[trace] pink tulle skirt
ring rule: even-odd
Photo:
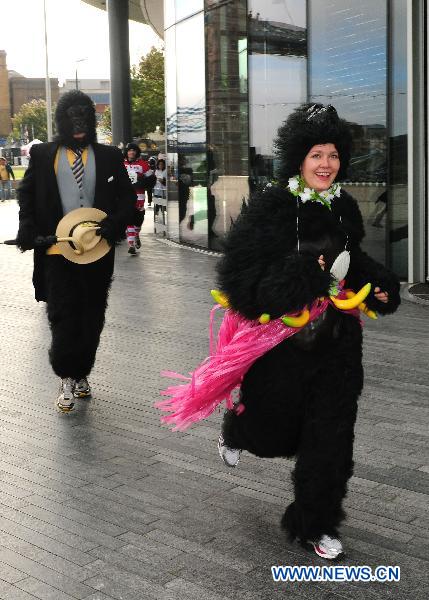
[[[240,387],[243,377],[251,366],[257,359],[277,345],[302,329],[285,326],[281,319],[272,320],[267,324],[260,324],[258,320],[248,320],[230,309],[226,310],[221,324],[216,344],[214,340],[213,325],[215,312],[221,306],[217,305],[211,310],[210,321],[210,355],[188,377],[169,371],[163,371],[162,376],[179,379],[186,383],[169,387],[160,393],[169,398],[158,402],[154,405],[161,410],[170,414],[163,416],[162,421],[173,426],[173,430],[184,430],[192,424],[208,417],[224,400],[228,409],[233,409],[233,391]],[[327,308],[330,303],[328,298],[314,302],[310,309],[310,321],[317,319]],[[235,408],[238,413],[245,408],[242,404]],[[346,311],[355,315],[357,311]]]

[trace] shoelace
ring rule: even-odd
[[[73,391],[74,384],[74,380],[71,378],[67,378],[62,380],[62,386],[64,394],[65,394],[68,392],[71,394]]]

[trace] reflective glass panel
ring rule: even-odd
[[[408,136],[407,121],[407,5],[401,0],[391,0],[390,7],[390,91],[389,96],[390,100],[389,163],[389,215],[388,213],[390,264],[393,270],[404,280],[408,280],[408,194],[407,141]]]
[[[241,209],[243,199],[248,196],[248,106],[247,83],[247,17],[245,0],[228,3],[211,0],[207,3],[208,9],[206,13],[207,74],[208,172],[208,219],[210,248],[220,249],[219,241],[227,231]]]
[[[387,11],[387,0],[328,0],[310,0],[308,19],[309,41],[309,97],[311,101],[334,105],[340,116],[349,121],[353,129],[354,147],[348,176],[349,184],[345,187],[358,201],[366,226],[365,249],[377,260],[386,263],[386,240],[384,211],[387,205]]]
[[[177,166],[178,162],[177,151],[177,104],[176,81],[176,28],[173,26],[165,31],[165,66],[166,98],[165,102],[166,108],[166,139],[167,161],[167,207],[168,223],[167,227],[168,237],[179,242],[178,180],[178,171]]]
[[[164,0],[164,29],[168,28],[176,22],[175,8],[175,4],[176,0]]]
[[[259,0],[249,0],[248,5],[249,67],[250,152],[250,183],[252,187],[262,186],[274,176],[273,140],[276,136],[277,130],[294,108],[306,100],[307,88],[307,57],[306,3],[301,0],[293,0],[286,2]]]
[[[176,25],[177,110],[177,141],[178,159],[177,163],[179,215],[179,229],[181,241],[207,247],[208,243],[207,182],[206,133],[205,49],[204,30],[204,15],[201,13],[193,17],[184,20]]]
[[[177,22],[200,11],[204,10],[204,0],[175,0],[175,17]]]

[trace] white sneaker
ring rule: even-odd
[[[91,396],[91,390],[90,386],[86,377],[85,377],[76,382],[74,389],[74,397],[77,398],[86,398],[90,396]]]
[[[60,384],[59,393],[56,401],[56,405],[59,410],[66,413],[71,412],[74,408],[74,395],[75,381],[71,378],[63,378]]]
[[[333,538],[325,534],[317,541],[311,541],[308,543],[312,544],[315,551],[320,557],[331,560],[336,558],[344,552],[342,544],[340,540],[336,538]]]
[[[236,466],[239,462],[241,453],[240,449],[231,448],[225,444],[222,434],[220,434],[218,441],[218,448],[219,454],[225,465],[232,468]]]

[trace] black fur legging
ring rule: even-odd
[[[47,292],[47,313],[52,335],[52,341],[49,353],[50,362],[55,373],[61,378],[70,377],[77,380],[87,376],[93,367],[101,333],[103,328],[108,294],[112,278],[114,253],[112,249],[108,254],[99,261],[86,265],[75,264],[58,255],[47,256],[45,263],[46,288]]]
[[[348,481],[353,471],[353,441],[358,399],[363,385],[361,346],[362,338],[360,323],[353,316],[339,315],[338,339],[326,340],[312,351],[300,349],[292,340],[287,340],[266,354],[253,365],[244,378],[241,388],[241,398],[246,410],[239,416],[229,410],[224,416],[223,433],[226,444],[232,447],[245,449],[261,457],[296,456],[297,460],[293,476],[295,499],[287,508],[281,523],[292,539],[297,537],[303,542],[319,538],[323,534],[338,535],[337,528],[344,516],[342,501],[346,494]]]

